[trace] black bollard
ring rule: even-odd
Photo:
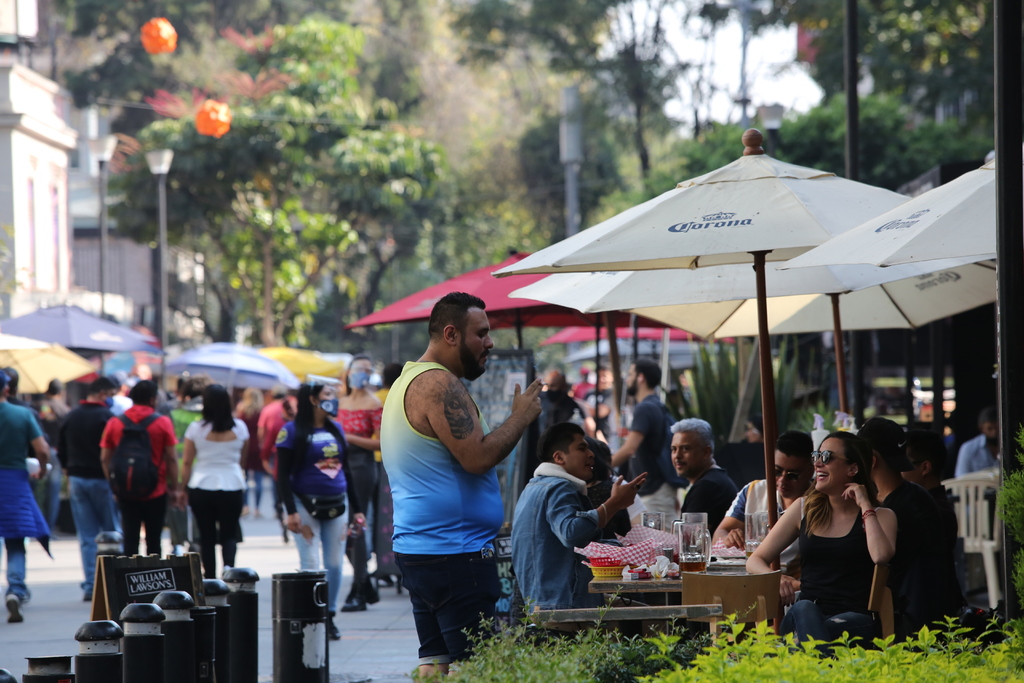
[[[217,579],[206,579],[202,582],[207,605],[214,607],[216,611],[215,656],[215,669],[217,683],[230,683],[230,616],[231,608],[227,601],[230,588],[224,581]]]
[[[79,654],[75,658],[75,672],[78,683],[123,683],[123,670],[122,655],[119,651],[119,642],[123,635],[121,627],[114,621],[105,620],[85,622],[74,635],[80,646]]]
[[[196,606],[189,611],[194,625],[195,649],[195,675],[197,683],[213,683],[215,678],[216,609],[211,606]]]
[[[195,636],[194,623],[190,617],[190,610],[195,606],[192,597],[184,591],[165,591],[158,594],[154,601],[164,612],[165,618],[161,625],[161,632],[165,635],[163,665],[165,682],[170,683],[196,683]]]
[[[0,668],[0,683],[17,683],[15,677],[11,674],[9,670]]]
[[[231,608],[229,626],[230,678],[228,683],[257,683],[258,675],[258,629],[259,599],[256,589],[256,582],[260,581],[258,574],[252,569],[236,567],[224,573],[223,579],[230,589],[227,600]]]
[[[124,636],[121,643],[121,651],[123,655],[123,683],[164,683],[163,659],[165,638],[161,631],[161,623],[166,617],[158,605],[150,603],[133,603],[126,606],[120,614],[120,619],[124,626]]]
[[[273,683],[327,683],[329,672],[327,632],[327,588],[326,573],[322,571],[306,571],[273,575],[272,588],[273,668]]]
[[[116,531],[102,531],[95,537],[96,549],[96,555],[115,556],[119,556],[123,555],[123,537],[121,533]]]
[[[22,683],[75,683],[75,676],[71,671],[71,656],[62,656],[53,656],[28,657],[27,673],[22,676]]]

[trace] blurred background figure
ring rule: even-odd
[[[756,444],[764,442],[763,430],[763,416],[760,414],[754,414],[747,422],[745,426],[745,438],[748,443]]]
[[[260,445],[260,457],[264,471],[276,480],[277,465],[276,438],[284,425],[294,419],[296,415],[296,403],[294,397],[290,397],[286,388],[282,385],[277,385],[271,391],[272,401],[263,407],[258,420],[257,439]],[[278,486],[271,486],[274,496],[275,515],[281,524],[283,542],[287,543],[289,539],[283,513]]]
[[[379,433],[382,413],[382,403],[374,394],[370,381],[372,362],[368,356],[358,354],[352,360],[347,370],[344,390],[339,397],[338,421],[342,426],[348,445],[348,466],[353,479],[348,484],[359,500],[359,507],[366,512],[367,525],[372,529],[375,519],[376,492],[379,480],[377,464],[374,453],[380,449]],[[375,604],[379,599],[377,587],[369,575],[367,564],[371,551],[372,534],[359,529],[354,529],[348,540],[347,554],[354,571],[352,587],[341,610],[345,612],[365,611],[368,604]]]
[[[955,470],[955,476],[960,477],[973,472],[998,466],[1000,460],[998,411],[995,406],[990,406],[981,411],[978,418],[978,428],[981,433],[977,436],[963,443],[958,454]]]
[[[50,449],[52,469],[46,477],[42,478],[38,486],[41,494],[40,506],[53,535],[60,509],[60,495],[63,484],[62,469],[58,466],[57,447],[60,430],[70,410],[66,402],[64,382],[55,379],[50,381],[46,391],[37,408],[42,430]]]
[[[541,393],[542,411],[540,429],[542,431],[555,424],[563,422],[572,422],[582,426],[586,421],[587,414],[586,407],[579,402],[570,394],[569,389],[565,376],[562,372],[552,369],[545,376],[546,389]]]
[[[242,400],[238,405],[236,412],[237,417],[245,423],[249,434],[247,446],[243,454],[242,465],[246,476],[247,488],[246,501],[243,507],[242,516],[251,513],[254,518],[261,517],[260,507],[266,474],[260,455],[261,445],[258,435],[258,426],[260,414],[264,405],[263,392],[253,387],[249,387],[244,391]]]

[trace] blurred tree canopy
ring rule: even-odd
[[[332,277],[337,286],[366,301],[376,297],[382,271],[397,257],[414,251],[422,224],[429,221],[432,209],[416,204],[434,198],[447,171],[440,147],[387,122],[395,108],[386,100],[368,101],[360,95],[355,66],[364,41],[360,31],[347,25],[309,17],[295,26],[278,26],[249,40],[236,39],[238,70],[220,74],[222,89],[233,108],[232,130],[220,139],[199,135],[194,128],[194,109],[184,97],[164,92],[150,100],[166,117],[143,128],[112,182],[113,191],[124,194],[113,215],[139,239],[149,239],[156,232],[153,180],[142,158],[142,150],[168,147],[176,152],[169,178],[169,222],[175,238],[206,254],[207,285],[223,311],[238,311],[235,320],[219,336],[231,336],[234,322],[250,324],[262,345],[304,341],[316,303],[317,287]]]

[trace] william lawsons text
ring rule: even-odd
[[[172,570],[168,568],[143,572],[129,573],[125,575],[127,583],[129,596],[135,596],[169,590],[177,590]]]

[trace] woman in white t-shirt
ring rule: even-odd
[[[200,538],[200,553],[205,578],[216,578],[215,547],[221,544],[224,569],[235,566],[236,544],[242,540],[239,520],[244,502],[246,479],[241,464],[241,457],[250,436],[244,421],[233,417],[230,396],[223,386],[214,384],[207,387],[203,395],[202,418],[189,425],[184,434],[184,451],[182,479],[186,483],[189,503],[195,516]]]

